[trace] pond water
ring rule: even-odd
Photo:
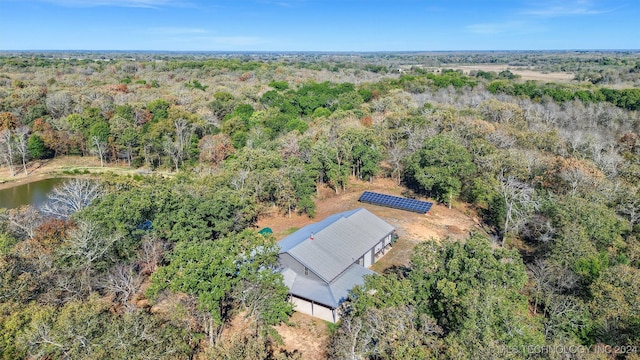
[[[21,185],[6,189],[0,191],[0,208],[16,208],[23,205],[28,205],[30,204],[37,207],[43,204],[47,199],[47,194],[57,185],[67,180],[63,178],[51,178]]]

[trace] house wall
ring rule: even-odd
[[[309,315],[316,317],[329,322],[334,322],[334,310],[328,307],[300,298],[291,295],[289,300],[294,306],[294,310]],[[335,322],[339,319],[336,311],[336,317]]]
[[[322,282],[324,282],[323,280],[310,270],[309,269],[308,275],[305,275],[305,266],[303,265],[294,258],[287,253],[281,253],[278,258],[280,266],[284,268],[288,268],[294,271],[299,276],[303,276],[307,278]]]
[[[383,241],[380,241],[379,243],[375,245],[374,252],[377,253],[382,250],[383,246]]]
[[[365,267],[369,267],[373,265],[376,261],[376,254],[381,251],[387,245],[391,243],[392,232],[379,241],[378,243],[364,254],[363,254],[359,260],[359,263]]]
[[[366,252],[363,256],[364,256],[364,267],[369,267],[373,264],[373,260],[372,255],[373,253],[373,249],[370,249],[370,250]]]
[[[290,301],[293,305],[294,306],[294,310],[302,313],[312,315],[312,306],[311,302],[294,296],[290,296]]]
[[[384,246],[385,246],[391,243],[392,235],[392,233],[388,234],[384,239]]]

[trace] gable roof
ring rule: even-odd
[[[292,269],[286,269],[282,272],[285,285],[290,289],[289,291],[292,295],[304,298],[332,308],[337,308],[348,296],[349,291],[355,286],[364,284],[364,275],[374,275],[376,273],[357,264],[353,264],[341,274],[330,284],[320,282],[297,274]]]
[[[325,228],[329,226],[341,218],[350,216],[360,209],[356,209],[331,215],[321,221],[307,225],[281,240],[277,243],[281,247],[280,254],[288,251],[302,242],[309,239],[311,234],[316,234]]]
[[[356,209],[332,215],[317,223],[308,225],[280,241],[281,253],[287,253],[317,275],[326,282],[330,283],[339,275],[344,272],[366,252],[382,239],[393,231],[394,227],[384,221],[363,208]]]

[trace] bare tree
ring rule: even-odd
[[[249,178],[250,172],[249,170],[244,169],[240,169],[237,173],[235,177],[232,178],[231,183],[236,191],[244,188],[246,180]]]
[[[568,189],[568,194],[572,196],[576,194],[579,190],[594,186],[595,182],[593,178],[579,167],[574,167],[569,169],[562,169],[559,174],[561,179],[564,180],[567,185]]]
[[[533,241],[543,243],[547,243],[551,241],[555,236],[556,230],[549,219],[543,216],[538,214],[534,214],[526,221],[521,231],[522,236],[529,241]]]
[[[534,189],[530,186],[511,177],[506,178],[501,174],[499,177],[499,182],[498,191],[504,201],[505,211],[505,217],[503,227],[502,246],[504,246],[507,235],[516,231],[524,224],[528,215],[539,208],[539,202],[535,197]]]
[[[149,275],[155,272],[163,257],[166,246],[161,240],[149,235],[145,235],[142,241],[142,245],[137,258],[141,260],[141,275]]]
[[[11,129],[4,129],[0,134],[0,160],[7,164],[9,168],[11,177],[15,176],[14,159],[14,142]]]
[[[188,122],[184,118],[180,118],[174,121],[174,125],[176,130],[176,138],[177,146],[179,153],[180,160],[184,159],[184,152],[188,143],[191,133]]]
[[[432,136],[433,133],[432,128],[420,126],[415,124],[406,124],[402,126],[401,130],[404,135],[407,139],[407,146],[408,152],[413,153],[421,149],[423,146],[426,139]]]
[[[486,136],[487,140],[498,148],[507,149],[512,149],[516,143],[516,139],[514,138],[506,132],[500,129],[498,129],[490,133]]]
[[[359,317],[349,313],[342,317],[340,326],[332,337],[332,341],[329,347],[329,359],[354,359],[377,358],[376,355],[383,354],[394,354],[393,358],[407,358],[417,355],[411,350],[422,347],[425,349],[429,348],[443,332],[434,319],[424,315],[419,315],[411,306],[401,306],[397,307],[390,307],[365,309]]]
[[[104,281],[103,288],[114,296],[124,307],[127,313],[131,313],[135,311],[136,305],[131,302],[133,296],[139,289],[142,282],[142,277],[139,273],[135,271],[132,265],[116,265],[109,273]]]
[[[175,168],[176,172],[180,169],[179,168],[181,160],[181,152],[179,149],[177,144],[173,141],[167,137],[166,136],[163,142],[163,148],[166,154],[169,155],[174,163]]]
[[[632,226],[637,225],[635,224],[640,224],[640,197],[636,196],[630,196],[627,198],[623,199],[621,203],[618,205],[617,209],[618,213],[626,216],[629,220]]]
[[[392,167],[391,177],[396,180],[397,184],[400,185],[404,171],[403,161],[407,154],[406,148],[402,145],[396,142],[388,147],[387,153],[389,162]]]
[[[26,164],[29,154],[27,144],[29,129],[27,126],[22,126],[15,130],[16,138],[16,148],[21,157],[24,173],[26,175],[28,175]]]
[[[104,160],[106,153],[107,147],[107,143],[99,138],[98,136],[93,136],[91,139],[91,143],[94,148],[96,153],[99,155],[101,163],[101,167],[105,166],[104,165]]]
[[[65,266],[59,267],[53,279],[55,289],[57,293],[53,301],[59,303],[63,303],[83,298],[102,285],[96,277],[96,270],[107,267],[113,262],[112,253],[114,244],[122,238],[119,234],[107,234],[105,230],[93,222],[79,221],[76,228],[71,230],[63,243],[56,252],[59,259]]]
[[[330,348],[330,358],[338,358],[354,360],[364,358],[363,354],[366,344],[362,344],[362,338],[367,338],[369,334],[363,334],[368,330],[363,322],[362,318],[358,317],[347,316],[342,318],[339,330],[341,331],[334,338]]]
[[[67,115],[71,113],[73,109],[73,100],[71,94],[67,91],[62,91],[58,92],[52,93],[47,94],[46,101],[46,105],[49,112],[54,118],[58,119]]]
[[[550,337],[563,333],[563,329],[570,328],[579,329],[587,327],[586,322],[582,315],[587,311],[583,302],[578,298],[571,296],[552,294],[546,298],[545,315],[548,320],[545,323],[545,336]]]
[[[609,145],[604,151],[604,149],[596,152],[594,152],[594,160],[599,167],[610,179],[615,178],[618,174],[618,166],[625,161],[618,153],[613,145]]]
[[[17,238],[34,238],[36,234],[36,229],[44,222],[41,215],[33,206],[27,205],[29,206],[24,206],[17,209],[12,209],[5,213],[0,215],[0,221],[6,221],[9,225],[10,230]]]
[[[69,235],[66,242],[60,251],[63,257],[71,260],[73,264],[81,270],[90,271],[98,260],[102,260],[110,250],[113,244],[119,240],[120,236],[116,234],[107,235],[98,225],[92,222],[83,221],[79,221],[76,229],[70,231]]]
[[[92,201],[102,195],[102,188],[99,183],[85,179],[72,179],[55,188],[48,196],[49,200],[41,209],[43,213],[53,217],[67,219],[72,214],[90,205]]]
[[[545,297],[545,295],[553,285],[552,272],[550,267],[546,260],[542,259],[537,259],[532,263],[527,265],[528,273],[531,283],[530,293],[534,300],[534,305],[533,310],[535,315],[539,305]]]
[[[280,152],[283,159],[287,159],[291,157],[299,157],[300,155],[299,135],[294,132],[290,132],[282,136],[279,140],[280,148]]]
[[[172,139],[166,135],[163,142],[163,148],[166,154],[170,156],[174,163],[177,172],[184,159],[186,147],[187,147],[189,138],[191,137],[191,130],[186,119],[181,118],[174,121],[174,125],[176,132],[175,139]]]
[[[51,334],[51,326],[44,320],[38,320],[25,335],[25,341],[30,354],[34,358],[46,358],[47,356],[45,349],[52,347],[59,349],[62,354],[64,359],[72,359],[68,351],[68,346],[58,339],[57,339],[55,335]]]

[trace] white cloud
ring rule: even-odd
[[[154,8],[169,6],[187,6],[191,5],[189,2],[177,0],[43,0],[43,1],[61,6],[74,7],[99,7],[103,6],[120,7]]]
[[[520,32],[527,29],[527,24],[521,21],[508,21],[510,22],[494,23],[483,23],[473,24],[466,27],[471,33],[480,34],[493,34],[508,33],[516,31]]]
[[[613,10],[597,8],[592,1],[584,0],[578,0],[576,1],[550,1],[533,8],[528,9],[522,12],[523,14],[541,17],[556,17],[569,16],[592,15],[607,13]]]
[[[479,23],[468,25],[466,28],[470,33],[483,35],[506,34],[519,35],[546,32],[548,29],[545,25],[544,19],[571,16],[577,16],[596,15],[612,11],[599,8],[590,0],[553,0],[537,1],[528,1],[530,7],[513,14],[510,20],[501,22],[500,21],[494,22]]]
[[[258,3],[280,7],[288,8],[297,7],[304,4],[308,2],[307,0],[258,0]]]

